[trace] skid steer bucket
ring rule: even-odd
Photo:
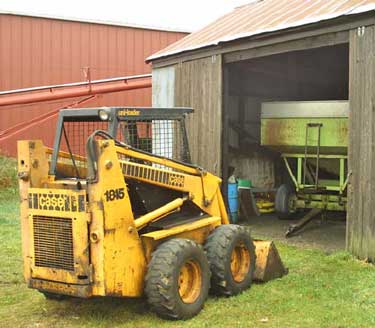
[[[272,241],[253,240],[256,248],[256,265],[254,273],[254,280],[262,282],[266,282],[274,279],[279,278],[287,274],[288,270],[283,264],[280,257],[276,247]]]

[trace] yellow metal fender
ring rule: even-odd
[[[288,273],[288,269],[283,264],[279,254],[275,245],[272,241],[254,240],[255,249],[256,255],[256,265],[253,280],[264,282],[270,281],[270,280],[282,277]]]

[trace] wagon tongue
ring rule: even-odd
[[[272,241],[253,240],[256,248],[256,266],[253,279],[257,281],[264,282],[270,281],[270,280],[282,277],[288,273],[288,269],[284,265],[282,262],[276,247]]]

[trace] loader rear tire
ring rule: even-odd
[[[145,293],[152,310],[159,316],[166,319],[188,319],[194,316],[200,312],[208,295],[210,283],[210,272],[207,258],[201,246],[193,241],[186,239],[173,239],[160,245],[152,255],[152,258],[148,266],[148,270],[145,280]]]
[[[247,289],[251,286],[256,260],[255,247],[249,234],[244,227],[232,224],[218,226],[208,237],[205,246],[205,250],[207,254],[211,272],[211,292],[216,295],[221,295],[230,296],[238,294]]]

